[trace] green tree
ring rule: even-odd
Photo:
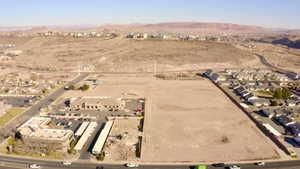
[[[46,89],[45,87],[42,91],[43,94],[47,93],[48,91],[47,87]]]
[[[75,86],[74,85],[70,85],[69,88],[71,90],[75,90]]]
[[[272,96],[276,99],[283,99],[282,93],[282,89],[281,88],[277,88],[274,93],[274,96]]]
[[[103,161],[105,157],[105,156],[104,152],[101,153],[96,155],[96,159],[100,161]]]
[[[18,130],[15,134],[15,138],[19,140],[22,140],[22,135]]]
[[[288,88],[282,88],[282,98],[287,100],[288,99],[290,98],[291,94],[291,93]]]
[[[79,88],[80,90],[85,91],[89,89],[91,87],[89,85],[85,84]]]
[[[272,100],[271,102],[271,106],[278,106],[278,102],[276,100]]]

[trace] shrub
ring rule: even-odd
[[[79,88],[80,90],[85,91],[89,89],[90,87],[91,86],[85,84]]]
[[[272,100],[271,102],[271,106],[278,106],[279,105],[277,101],[276,100]]]
[[[100,153],[102,154],[97,154],[96,157],[97,160],[102,161],[103,161],[105,157],[104,152]]]
[[[69,88],[71,90],[75,90],[75,86],[74,85],[70,85]]]
[[[282,93],[282,89],[281,88],[277,88],[274,93],[274,98],[277,99],[282,99],[283,98]]]

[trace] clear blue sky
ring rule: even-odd
[[[181,21],[219,22],[226,22],[242,24],[259,25],[267,27],[284,28],[300,28],[300,0],[1,0],[0,5],[0,26],[14,26],[59,25],[97,24],[95,25],[107,24],[150,23]]]

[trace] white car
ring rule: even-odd
[[[259,166],[265,166],[265,162],[257,162],[256,165]]]
[[[136,168],[140,166],[136,163],[132,162],[130,163],[126,163],[125,166],[131,168]]]
[[[230,166],[229,169],[241,169],[241,167],[236,165],[232,165],[234,166]]]
[[[63,161],[62,163],[64,166],[68,166],[72,165],[72,162],[67,161]]]
[[[29,168],[38,169],[42,168],[41,167],[40,165],[36,164],[31,164],[30,163]]]

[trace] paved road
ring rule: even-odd
[[[104,166],[105,169],[118,169],[127,168],[122,165],[115,165],[103,164],[103,165],[88,161],[84,161],[74,162],[73,161],[72,166],[64,166],[59,162],[52,161],[38,160],[30,160],[17,157],[12,157],[0,156],[0,169],[9,168],[24,168],[28,167],[28,164],[36,163],[42,166],[42,168],[49,169],[62,169],[66,168],[79,169],[95,169],[97,165],[98,166]],[[286,162],[281,162],[267,163],[266,166],[262,167],[251,164],[245,164],[239,165],[244,169],[264,169],[262,168],[269,169],[299,169],[300,163],[300,161],[288,161]],[[143,169],[188,169],[191,167],[185,165],[182,166],[174,164],[176,165],[142,165],[138,168]],[[214,167],[209,166],[208,169],[213,169]]]
[[[262,64],[272,69],[274,69],[279,72],[283,74],[285,74],[289,77],[292,78],[290,77],[295,77],[296,73],[291,71],[280,68],[273,65],[268,62],[264,56],[257,54],[256,54],[259,58]]]
[[[26,121],[33,116],[39,113],[39,109],[42,107],[46,107],[51,104],[51,103],[50,99],[55,100],[59,97],[64,93],[64,86],[58,89],[54,92],[48,95],[41,100],[36,104],[31,107],[31,108],[19,115],[15,118],[9,122],[2,128],[0,129],[2,132],[3,133],[8,134]],[[78,76],[78,77],[71,81],[65,84],[66,85],[73,85],[84,79],[89,74],[85,73]],[[0,138],[0,142],[2,142],[4,139],[5,138]]]

